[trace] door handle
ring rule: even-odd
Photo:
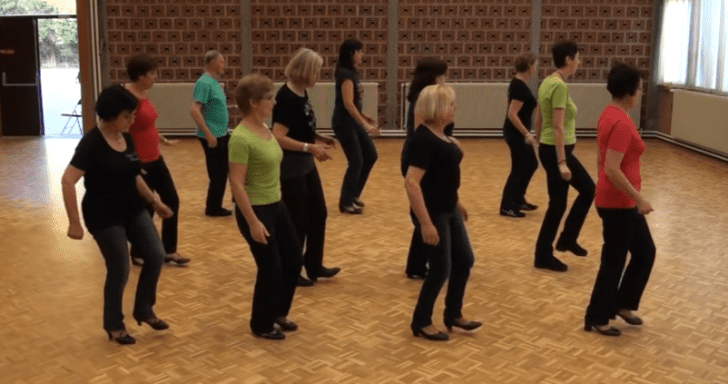
[[[35,82],[33,83],[8,83],[6,77],[7,77],[5,72],[3,72],[2,75],[2,86],[5,87],[11,87],[32,86],[38,86],[38,75],[36,72],[35,78]]]

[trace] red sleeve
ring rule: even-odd
[[[633,135],[632,128],[622,120],[616,122],[615,126],[611,129],[609,140],[607,144],[607,149],[611,149],[624,154],[627,150],[631,142]]]

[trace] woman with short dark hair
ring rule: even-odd
[[[178,265],[187,265],[191,259],[182,257],[177,253],[179,198],[171,174],[161,153],[159,143],[172,146],[175,141],[169,140],[158,132],[156,126],[157,113],[155,107],[148,97],[148,90],[153,87],[157,74],[157,64],[155,60],[143,53],[130,58],[127,64],[127,74],[132,82],[126,84],[126,88],[139,99],[139,105],[136,111],[134,122],[129,129],[141,162],[142,170],[142,176],[151,190],[157,192],[162,202],[173,210],[174,215],[163,220],[161,235],[166,254],[165,263],[174,262]],[[131,248],[132,262],[136,265],[142,265],[143,259],[136,256],[136,249]],[[154,211],[149,208],[149,213],[153,216]]]
[[[360,197],[372,168],[377,160],[377,152],[370,135],[378,135],[378,130],[373,119],[362,112],[362,90],[356,68],[361,65],[363,56],[363,44],[355,39],[350,39],[343,42],[341,46],[335,72],[335,105],[332,117],[332,128],[341,145],[343,151],[347,159],[348,166],[343,179],[339,202],[339,212],[350,214],[361,214],[365,205]]]
[[[98,127],[86,133],[77,146],[73,157],[62,178],[62,188],[65,205],[69,220],[68,237],[81,240],[84,234],[78,212],[75,184],[83,177],[86,191],[82,203],[82,209],[85,225],[96,241],[106,262],[107,274],[104,290],[104,307],[103,326],[110,339],[120,344],[134,344],[136,340],[127,333],[123,320],[122,305],[124,289],[127,281],[130,267],[127,241],[138,250],[138,254],[144,261],[137,288],[133,316],[140,325],[143,321],[156,330],[168,329],[168,325],[156,317],[152,309],[156,300],[156,290],[165,251],[150,216],[144,208],[143,200],[163,218],[168,218],[173,214],[172,210],[159,200],[147,186],[141,175],[141,166],[131,137],[128,132],[138,105],[137,98],[121,86],[116,85],[104,89],[98,97],[95,108],[100,121]]]
[[[577,109],[569,95],[566,79],[575,72],[580,62],[578,47],[574,42],[566,41],[555,44],[552,48],[553,60],[557,70],[544,79],[538,90],[538,98],[541,109],[543,126],[536,126],[536,135],[540,138],[539,157],[546,173],[549,202],[536,244],[534,267],[559,272],[567,272],[568,266],[555,257],[553,253],[554,248],[553,244],[567,207],[569,186],[573,186],[579,192],[565,221],[563,230],[555,246],[556,250],[563,252],[568,251],[578,256],[586,256],[588,252],[576,242],[594,197],[595,184],[589,174],[573,153],[576,144],[575,119]]]
[[[515,64],[516,73],[508,88],[508,112],[503,128],[503,135],[510,150],[511,160],[511,171],[507,179],[503,192],[500,208],[500,215],[517,218],[525,217],[524,211],[531,211],[537,209],[536,205],[528,203],[525,198],[526,191],[533,175],[539,166],[534,149],[537,142],[535,138],[531,133],[531,124],[533,113],[538,108],[538,101],[533,95],[526,82],[532,77],[536,69],[536,56],[530,53],[524,53],[515,58]],[[540,125],[540,110],[536,114],[536,126]]]
[[[630,118],[627,111],[636,107],[642,94],[642,84],[639,70],[626,64],[619,64],[609,72],[607,87],[612,96],[612,102],[604,109],[597,123],[598,165],[598,176],[595,203],[603,224],[603,243],[601,262],[585,317],[585,331],[595,329],[601,334],[609,336],[619,336],[622,331],[609,325],[609,321],[618,316],[631,325],[640,325],[644,322],[632,312],[637,310],[653,266],[656,250],[645,216],[653,210],[650,204],[641,194],[641,182],[640,159],[645,147],[634,122]],[[631,256],[626,269],[625,265],[628,251]]]

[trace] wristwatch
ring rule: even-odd
[[[303,148],[303,152],[308,152],[309,145],[308,143],[304,143]]]

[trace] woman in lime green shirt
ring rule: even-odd
[[[575,126],[576,106],[569,96],[566,79],[575,72],[580,62],[578,47],[574,42],[566,41],[555,44],[552,48],[553,59],[557,70],[542,81],[538,91],[538,98],[541,108],[543,127],[536,126],[536,134],[540,140],[539,157],[546,172],[549,198],[549,203],[538,238],[535,251],[535,267],[560,272],[566,272],[568,267],[553,255],[553,244],[567,206],[569,185],[573,186],[579,193],[566,219],[563,230],[556,244],[556,250],[563,252],[568,251],[578,256],[586,256],[588,251],[578,245],[577,239],[593,200],[595,191],[595,185],[591,177],[573,153],[576,141]]]
[[[294,226],[285,205],[281,200],[280,167],[283,153],[276,139],[263,121],[271,115],[274,104],[273,82],[266,77],[255,74],[242,77],[234,92],[235,100],[244,117],[231,136],[229,144],[229,158],[230,182],[236,204],[236,218],[239,229],[248,243],[258,269],[254,291],[250,324],[252,332],[257,336],[269,339],[284,339],[285,335],[280,331],[295,331],[298,326],[287,318],[292,302],[301,268],[301,251]]]

